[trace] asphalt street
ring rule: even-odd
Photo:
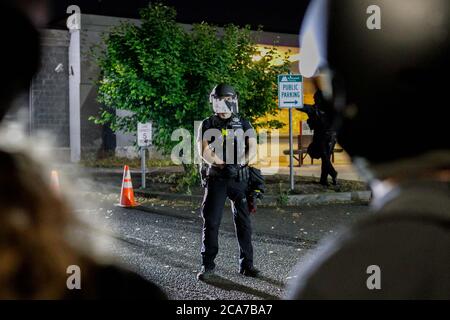
[[[152,199],[138,199],[145,207],[126,209],[115,206],[119,201],[119,194],[113,187],[101,182],[83,181],[85,191],[87,186],[91,191],[76,192],[77,200],[74,204],[78,217],[89,225],[92,231],[92,242],[98,252],[114,257],[119,262],[134,270],[163,288],[171,299],[276,299],[282,297],[287,283],[295,280],[291,271],[297,263],[303,264],[308,258],[309,253],[317,247],[321,240],[336,234],[341,227],[369,214],[369,206],[358,204],[335,204],[323,206],[312,206],[281,208],[259,208],[257,213],[253,216],[255,264],[262,272],[262,276],[256,279],[244,277],[238,273],[238,250],[230,208],[225,208],[219,238],[219,254],[216,260],[216,269],[217,277],[210,283],[199,282],[195,277],[200,268],[200,255],[202,219],[199,215],[199,204]]]

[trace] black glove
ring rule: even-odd
[[[238,171],[238,180],[239,182],[248,181],[250,175],[249,168],[246,164],[245,166],[241,166]]]
[[[234,179],[238,177],[238,175],[239,167],[236,165],[226,165],[225,170],[224,168],[225,174],[225,176],[228,178]]]

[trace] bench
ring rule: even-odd
[[[309,145],[312,141],[312,135],[298,135],[297,138],[297,149],[293,149],[293,155],[294,159],[298,161],[298,165],[299,167],[303,165],[304,159],[308,156],[307,151]],[[335,147],[332,153],[331,157],[332,163],[334,163],[335,157],[334,153],[338,153],[343,152],[343,148],[337,148]],[[282,152],[286,155],[289,155],[290,151],[291,150],[285,150]],[[310,157],[312,166],[314,159]]]

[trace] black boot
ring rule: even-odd
[[[336,186],[337,184],[337,177],[338,173],[336,173],[332,178],[332,185]]]
[[[260,273],[260,271],[254,267],[249,267],[247,268],[242,268],[240,269],[240,273],[245,276],[252,277],[258,277],[258,276]]]
[[[209,269],[204,266],[202,266],[201,270],[197,275],[197,279],[201,281],[207,281],[211,279],[214,275],[214,269]]]

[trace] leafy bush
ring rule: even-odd
[[[174,129],[184,128],[193,133],[194,121],[202,120],[211,114],[208,97],[213,86],[221,82],[226,82],[235,86],[240,95],[240,112],[257,127],[261,125],[278,128],[282,126],[282,122],[254,123],[258,118],[268,114],[275,114],[277,109],[276,100],[277,95],[276,76],[288,71],[289,60],[284,56],[284,64],[276,66],[271,63],[278,57],[273,49],[257,61],[253,57],[258,53],[249,27],[241,28],[230,24],[221,30],[206,23],[195,24],[191,31],[185,31],[176,21],[176,10],[162,4],[153,4],[148,8],[141,9],[140,14],[142,24],[138,26],[130,23],[124,23],[114,28],[105,36],[103,49],[96,53],[101,71],[99,83],[98,100],[104,106],[96,117],[90,118],[98,124],[106,124],[114,131],[136,133],[138,122],[152,121],[155,127],[154,144],[165,153],[169,153],[177,142],[170,139]],[[115,114],[118,109],[131,111],[130,115],[120,117]]]
[[[176,191],[185,193],[186,194],[192,194],[192,187],[199,186],[200,186],[200,176],[198,170],[198,168],[194,165],[186,165],[185,169],[185,173],[182,177],[178,179],[176,186]]]
[[[289,191],[285,189],[284,188],[282,182],[279,182],[278,185],[278,189],[277,204],[282,207],[287,205],[289,200]]]

